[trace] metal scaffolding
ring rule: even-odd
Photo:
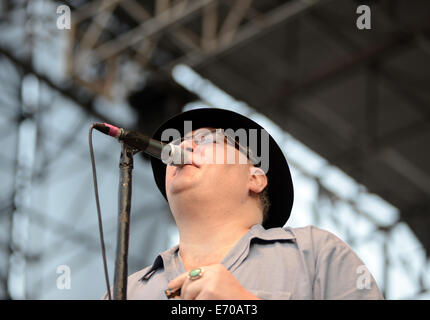
[[[0,123],[2,195],[0,199],[1,224],[0,277],[0,297],[6,299],[33,299],[55,297],[55,267],[64,263],[72,264],[72,275],[83,288],[96,272],[99,291],[91,289],[88,297],[96,298],[103,294],[103,280],[92,195],[86,134],[92,121],[102,121],[139,129],[136,111],[125,102],[129,93],[154,75],[170,80],[175,65],[184,64],[202,71],[211,80],[207,69],[214,63],[276,31],[279,27],[304,16],[332,42],[350,55],[293,82],[289,76],[268,91],[267,97],[257,94],[254,79],[240,73],[233,62],[217,64],[217,82],[225,77],[225,87],[237,82],[232,92],[248,91],[251,102],[275,105],[293,122],[292,128],[316,128],[336,127],[340,134],[331,138],[332,145],[343,145],[342,152],[333,152],[327,163],[343,167],[348,172],[362,171],[360,182],[365,187],[368,176],[363,167],[378,156],[401,175],[406,175],[428,194],[430,187],[428,175],[390,146],[395,141],[417,137],[428,131],[430,110],[425,96],[407,86],[397,72],[381,64],[385,57],[414,43],[428,53],[428,25],[397,30],[384,42],[367,47],[338,28],[320,9],[337,2],[328,0],[253,1],[249,0],[165,0],[145,1],[131,0],[65,1],[59,2],[46,0],[30,1],[1,1],[0,26],[16,36],[15,41],[5,34],[0,35]],[[318,226],[325,222],[343,230],[344,240],[354,248],[377,238],[383,261],[381,289],[390,299],[391,271],[396,262],[417,289],[412,298],[428,292],[429,285],[425,268],[417,272],[405,256],[396,256],[391,252],[393,231],[405,220],[405,215],[388,224],[381,223],[359,206],[358,199],[369,190],[360,190],[354,199],[346,199],[326,186],[319,175],[310,172],[298,162],[291,158],[291,164],[298,173],[316,184],[318,197],[314,205],[312,223]],[[168,235],[174,226],[166,204],[154,186],[148,162],[138,158],[142,171],[136,170],[134,183],[142,196],[135,200],[132,218],[132,233],[129,261],[130,270],[136,271],[151,263],[157,253],[172,243]],[[319,105],[326,112],[312,113],[312,108],[296,108],[301,104],[300,97],[313,97],[315,92],[365,64],[365,127],[358,134],[337,115]],[[109,195],[105,202],[108,257],[113,260],[116,216],[108,213],[116,211],[114,187],[119,149],[112,146],[112,142],[95,137],[98,172],[106,172],[102,191]],[[418,120],[379,137],[377,117],[380,107],[378,88],[382,82],[402,97],[419,116]],[[66,45],[58,51],[64,61],[66,77],[59,77],[40,65],[40,47],[60,40]],[[357,236],[349,225],[335,214],[341,206],[346,206],[353,212],[352,219],[363,219],[373,226],[368,234]],[[262,45],[255,47],[255,56],[276,62],[294,76],[300,72]],[[56,30],[56,7],[61,4],[69,5],[72,13],[70,30]],[[422,220],[421,228],[427,227],[427,203],[419,203],[407,213]],[[285,148],[288,159],[290,135],[285,134],[280,142]],[[201,86],[193,92],[209,103]],[[267,115],[275,117],[280,110],[268,109]],[[119,101],[123,103],[121,112],[111,106]],[[63,298],[78,298],[77,294],[64,294]],[[300,27],[297,27],[296,42],[300,42]],[[174,110],[159,110],[167,115]],[[383,1],[382,10],[390,6]],[[318,122],[310,123],[311,118],[318,118]],[[301,55],[298,49],[290,55]],[[357,142],[351,148],[350,140]],[[425,252],[428,247],[417,248]],[[269,72],[280,73],[276,68]]]

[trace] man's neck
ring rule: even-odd
[[[233,208],[229,208],[224,204],[220,203],[216,206],[207,205],[203,206],[193,205],[192,208],[182,208],[187,210],[179,212],[179,208],[176,207],[175,217],[180,236],[179,253],[184,265],[185,269],[188,270],[206,265],[220,263],[225,256],[250,229],[254,224],[259,223],[252,218],[255,208],[248,208],[244,206]],[[199,211],[195,211],[197,207]]]
[[[249,230],[251,228],[236,228],[238,227],[229,228],[222,226],[218,227],[214,226],[210,227],[206,225],[204,226],[195,226],[199,229],[193,232],[189,229],[185,231],[180,232],[181,236],[179,248],[179,253],[186,270],[190,270],[196,267],[213,264],[220,263],[227,254],[236,244]]]

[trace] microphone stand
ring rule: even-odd
[[[129,233],[130,225],[130,217],[132,186],[133,155],[142,150],[151,155],[164,161],[167,158],[168,163],[184,163],[182,158],[186,156],[179,146],[167,145],[169,148],[165,148],[166,144],[152,139],[138,132],[125,130],[106,123],[94,123],[90,128],[89,142],[91,159],[93,167],[93,173],[96,201],[98,213],[100,234],[102,246],[102,253],[105,270],[106,284],[110,299],[111,297],[110,292],[105,253],[100,209],[99,205],[95,167],[91,135],[93,129],[97,130],[121,141],[121,154],[119,166],[120,170],[118,213],[117,241],[115,265],[113,295],[114,300],[127,300],[128,262]]]
[[[126,300],[127,298],[128,257],[129,237],[130,217],[132,186],[133,155],[134,153],[133,149],[122,142],[121,145],[122,148],[119,166],[120,170],[119,193],[118,217],[117,240],[114,280],[114,288],[113,296],[114,300]]]

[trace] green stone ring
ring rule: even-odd
[[[203,268],[196,268],[192,270],[191,270],[188,275],[188,278],[191,280],[195,280],[201,277],[202,277],[203,273]]]

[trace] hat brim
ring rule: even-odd
[[[270,206],[267,217],[263,225],[266,228],[280,227],[284,226],[290,215],[293,203],[294,196],[293,187],[290,171],[287,161],[283,153],[273,138],[269,134],[269,167],[266,174],[268,179],[268,193]],[[223,109],[207,108],[202,108],[184,112],[174,116],[165,122],[157,129],[153,135],[153,139],[161,140],[161,135],[164,130],[171,128],[178,130],[183,137],[184,133],[184,121],[192,121],[192,130],[207,127],[237,130],[241,128],[246,130],[253,129],[265,129],[252,120],[242,115],[232,111]],[[167,200],[165,184],[166,165],[160,160],[155,158],[151,158],[151,163],[156,184],[163,196]]]

